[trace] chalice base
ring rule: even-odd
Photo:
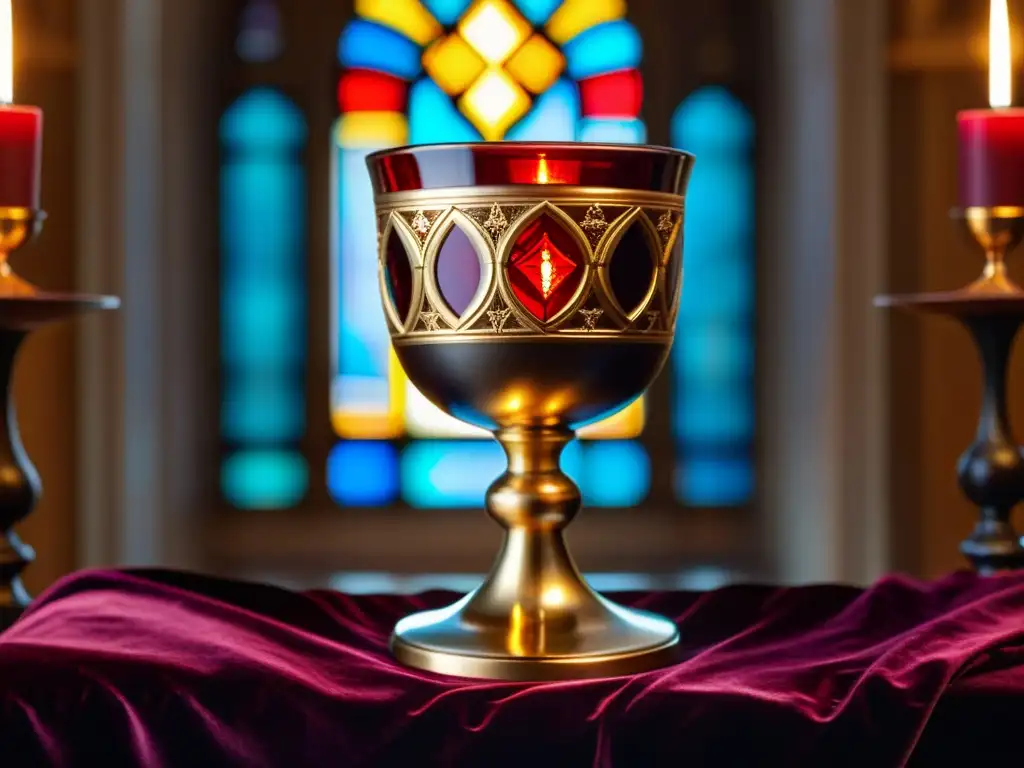
[[[481,587],[449,607],[411,615],[399,621],[391,638],[391,650],[399,661],[409,666],[452,676],[517,681],[552,681],[628,675],[662,667],[676,662],[679,636],[675,623],[654,614],[617,605],[592,591],[572,564],[559,531],[533,534],[512,530],[495,569]],[[527,554],[541,569],[524,569],[522,555]]]

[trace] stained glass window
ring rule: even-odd
[[[373,150],[406,144],[492,140],[543,140],[633,143],[646,141],[641,37],[627,16],[626,0],[356,0],[351,18],[336,18],[336,120],[328,133],[327,117],[312,102],[330,95],[308,92],[281,74],[309,66],[305,60],[278,67],[290,52],[281,31],[296,18],[281,0],[246,0],[232,44],[248,70],[220,119],[220,371],[221,493],[232,508],[285,509],[330,497],[340,507],[359,509],[398,507],[429,510],[480,507],[486,488],[505,466],[501,449],[488,435],[440,412],[408,382],[391,348],[378,291],[376,226],[365,158]],[[755,276],[754,121],[744,104],[728,89],[711,85],[694,90],[653,134],[698,155],[686,206],[686,261],[677,339],[670,366],[652,396],[584,432],[566,451],[563,463],[591,507],[723,507],[749,504],[755,491],[755,394],[754,361]],[[323,270],[322,232],[309,232],[310,224],[325,219],[329,222],[329,285],[316,285]],[[321,290],[331,297],[328,317],[311,314],[311,297]],[[329,146],[329,186],[308,171],[322,167]],[[329,343],[310,342],[311,332],[330,325]]]
[[[440,412],[409,383],[393,355],[376,291],[376,234],[371,193],[363,159],[372,150],[409,143],[494,140],[587,140],[632,143],[645,141],[646,129],[639,116],[642,96],[640,36],[626,19],[623,0],[478,0],[469,3],[456,0],[361,0],[339,43],[339,117],[332,140],[334,159],[333,307],[336,331],[331,400],[332,423],[339,439],[328,465],[328,484],[337,503],[373,506],[402,502],[421,508],[478,507],[488,485],[503,470],[503,453],[487,435]],[[584,440],[569,451],[564,464],[582,487],[586,504],[627,508],[646,498],[650,484],[650,459],[637,438],[644,425],[643,401],[583,433]],[[387,479],[379,488],[374,478]]]

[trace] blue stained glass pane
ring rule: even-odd
[[[640,504],[649,493],[651,469],[649,458],[643,446],[635,441],[590,442],[583,446],[583,487],[584,505],[592,507],[626,508]]]
[[[573,141],[576,137],[576,125],[579,118],[580,106],[577,88],[573,83],[561,78],[546,92],[539,97],[530,112],[506,134],[506,141]]]
[[[365,165],[365,157],[373,148],[348,149],[334,146],[336,203],[338,207],[335,248],[337,340],[331,401],[334,409],[350,412],[378,413],[388,410],[390,398],[388,373],[390,341],[377,287],[376,228],[372,190]]]
[[[685,275],[683,283],[683,299],[679,309],[681,329],[696,322],[709,322],[715,320],[745,318],[755,299],[755,278],[752,260],[745,240],[729,237],[720,238],[705,236],[697,244],[685,243]],[[706,247],[709,243],[716,246],[713,250]],[[691,225],[687,222],[688,231]]]
[[[635,119],[585,118],[580,122],[578,140],[588,142],[628,144],[644,143],[646,139],[646,126],[642,121]]]
[[[226,499],[234,506],[245,509],[281,509],[295,506],[304,498],[308,487],[308,469],[304,458],[296,451],[268,451],[241,451],[229,457],[222,466],[221,486]]]
[[[558,7],[562,4],[563,0],[515,0],[515,4],[523,15],[533,24],[537,26],[544,24]]]
[[[754,375],[754,345],[750,323],[736,323],[732,317],[722,321],[681,323],[676,335],[676,344],[681,345],[677,359],[677,370],[685,380],[702,380],[709,383],[717,381],[725,385]]]
[[[268,88],[254,88],[237,99],[222,116],[219,131],[222,145],[225,149],[253,154],[262,151],[278,152],[297,149],[307,141],[307,127],[301,111],[281,93]]]
[[[700,146],[703,154],[723,154],[728,156],[727,161],[737,162],[736,153],[748,152],[753,143],[755,131],[753,117],[743,104],[724,88],[717,86],[709,86],[694,92],[677,109],[672,120],[673,140],[679,144]]]
[[[423,4],[440,23],[444,25],[451,25],[458,19],[470,4],[472,0],[422,0]]]
[[[221,356],[226,365],[260,367],[285,362],[300,365],[305,359],[305,345],[294,342],[305,334],[305,303],[303,299],[304,286],[291,275],[284,275],[285,284],[266,281],[275,279],[272,270],[265,281],[246,274],[224,286],[221,299]]]
[[[398,495],[399,486],[398,457],[396,449],[390,443],[374,441],[342,442],[333,448],[329,455],[327,465],[327,481],[329,492],[334,500],[343,506],[384,506],[393,503]]]
[[[221,412],[221,432],[224,440],[254,445],[270,445],[298,441],[305,431],[305,400],[300,381],[293,377],[269,370],[261,374],[251,369],[234,372],[228,369],[224,378]]]
[[[474,127],[459,113],[450,97],[441,90],[432,80],[425,78],[415,83],[410,90],[408,112],[409,116],[410,144],[417,144],[469,141],[479,141],[481,137]]]
[[[717,507],[734,506],[747,502],[753,495],[755,482],[753,466],[749,458],[743,456],[734,458],[696,458],[689,460],[684,459],[676,476],[677,494],[688,503],[696,506]]]
[[[697,381],[690,381],[678,390],[676,410],[676,434],[685,447],[690,443],[701,443],[713,445],[719,443],[729,444],[747,442],[752,439],[754,431],[754,407],[748,380],[733,381],[728,383]]]
[[[708,87],[695,92],[676,110],[671,125],[673,145],[692,151],[700,158],[693,171],[688,193],[685,232],[683,297],[679,315],[678,338],[672,359],[677,379],[674,431],[685,457],[677,476],[677,492],[687,503],[712,506],[739,504],[750,500],[754,484],[753,439],[755,430],[754,355],[753,323],[755,299],[754,271],[755,203],[753,157],[754,123],[746,107],[722,87]]]
[[[385,72],[407,79],[413,79],[420,71],[420,49],[417,44],[395,31],[375,23],[360,19],[349,22],[339,39],[338,57],[341,64],[347,67],[368,69]]]
[[[404,499],[412,506],[422,508],[472,508],[483,507],[485,491],[506,468],[506,457],[499,445],[493,441],[469,442],[441,441],[414,442],[406,447],[401,456],[401,482]]]
[[[616,20],[591,27],[567,43],[564,47],[568,71],[573,78],[578,80],[604,73],[637,67],[641,61],[642,51],[641,39],[635,28],[626,20]]]

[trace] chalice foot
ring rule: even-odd
[[[521,681],[561,680],[633,674],[672,663],[679,645],[676,624],[660,616],[620,606],[598,595],[587,585],[568,551],[562,530],[580,507],[579,490],[558,467],[558,456],[574,434],[566,428],[515,428],[496,432],[509,457],[509,469],[487,493],[488,513],[506,527],[504,544],[490,574],[479,588],[447,608],[410,615],[396,625],[391,648],[399,661],[415,667],[449,675]]]

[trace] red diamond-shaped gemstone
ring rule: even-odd
[[[578,287],[583,273],[583,258],[575,241],[555,219],[547,214],[542,214],[525,228],[513,245],[509,261],[509,281],[516,296],[526,309],[538,319],[546,322],[559,313],[570,302]]]

